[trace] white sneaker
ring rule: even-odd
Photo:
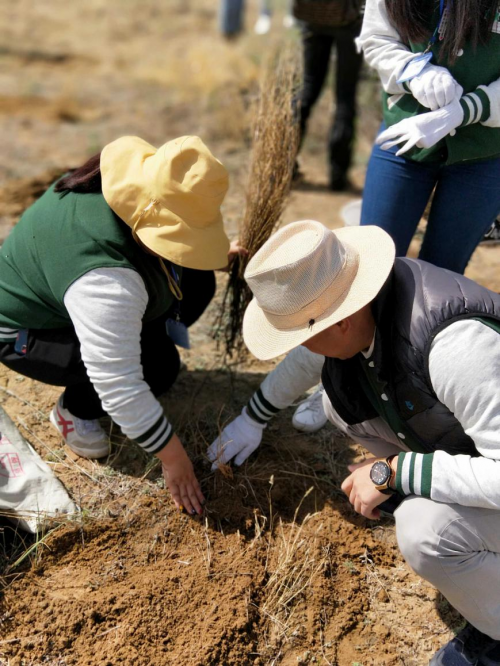
[[[296,21],[293,15],[289,14],[288,14],[284,16],[283,21],[283,26],[288,29],[295,27]]]
[[[50,421],[54,427],[58,430],[68,447],[79,456],[91,459],[103,458],[109,454],[109,439],[97,420],[85,420],[74,416],[66,409],[62,407],[62,395],[56,404],[50,414]]]
[[[260,14],[255,24],[254,28],[254,32],[258,35],[263,35],[267,34],[270,30],[271,26],[271,17],[267,14]]]
[[[295,412],[292,419],[292,424],[297,430],[310,433],[318,431],[325,425],[328,420],[323,408],[323,399],[324,389],[321,383],[315,393],[314,393],[301,403]]]

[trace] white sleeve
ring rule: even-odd
[[[91,381],[101,400],[103,408],[128,437],[136,440],[147,452],[156,453],[167,444],[174,431],[164,416],[162,407],[144,380],[140,344],[143,317],[148,301],[148,296],[143,280],[135,270],[124,268],[103,268],[90,271],[74,282],[65,293],[64,301],[81,346],[81,355]]]
[[[490,104],[490,116],[480,124],[489,127],[497,128],[500,127],[500,78],[488,85],[479,86],[488,96]]]
[[[320,382],[322,369],[325,358],[310,351],[301,345],[291,351],[264,380],[260,387],[252,397],[247,405],[250,416],[261,423],[267,422],[279,411],[289,406],[302,394]]]
[[[476,320],[468,319],[453,323],[438,334],[432,344],[429,359],[429,371],[432,384],[438,398],[454,415],[474,442],[480,457],[471,457],[467,455],[451,455],[439,450],[433,454],[402,454],[397,464],[402,466],[402,486],[419,489],[425,486],[429,489],[428,496],[437,501],[500,510],[500,335],[489,327]],[[422,478],[409,478],[413,475],[421,474]]]
[[[408,93],[402,84],[396,82],[406,64],[414,58],[415,54],[401,42],[401,38],[389,20],[384,0],[367,0],[361,33],[356,41],[358,48],[363,51],[366,62],[378,72],[383,89],[389,94],[394,95]]]

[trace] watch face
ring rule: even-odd
[[[370,473],[370,477],[372,481],[375,485],[382,485],[386,484],[390,477],[391,471],[387,463],[382,461],[377,461],[372,465]]]

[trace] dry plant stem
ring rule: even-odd
[[[217,333],[222,329],[227,355],[231,357],[235,351],[239,357],[242,352],[241,330],[244,312],[251,299],[251,293],[243,278],[247,263],[269,238],[279,223],[290,188],[299,142],[299,118],[296,100],[300,73],[300,64],[298,51],[293,44],[285,44],[270,56],[261,88],[259,102],[254,121],[252,152],[244,218],[240,234],[240,243],[249,251],[247,256],[239,256],[233,264],[218,321]]]

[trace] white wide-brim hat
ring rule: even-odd
[[[308,220],[291,223],[274,234],[251,259],[245,272],[245,278],[254,296],[245,313],[243,324],[243,336],[248,349],[259,359],[268,360],[287,352],[336,323],[360,310],[375,298],[387,279],[394,265],[395,247],[392,238],[381,228],[374,226],[351,227],[329,230],[319,222]]]

